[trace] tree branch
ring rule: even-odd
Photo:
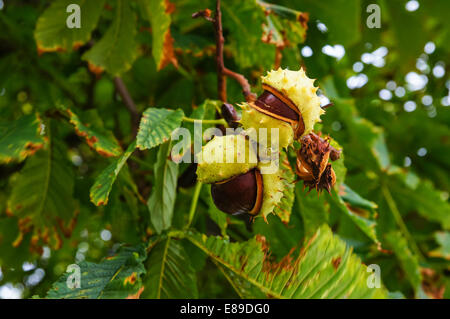
[[[139,112],[125,84],[121,78],[119,77],[115,77],[114,80],[115,87],[117,91],[121,97],[125,105],[129,111],[131,115],[132,123],[132,130],[134,135],[136,135],[138,128],[139,124],[140,116]]]
[[[223,51],[224,41],[222,23],[222,15],[220,5],[220,0],[216,0],[216,8],[215,17],[211,19],[210,15],[211,11],[207,9],[195,13],[191,16],[194,18],[202,17],[214,24],[216,41],[216,59],[218,82],[218,96],[221,101],[226,102],[227,98],[226,82],[227,76],[232,78],[240,84],[242,88],[244,96],[247,101],[253,101],[256,99],[256,95],[252,93],[248,80],[241,74],[234,72],[224,66]]]

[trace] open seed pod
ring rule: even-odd
[[[263,185],[261,175],[257,169],[257,158],[256,153],[250,141],[243,135],[228,135],[226,136],[216,136],[203,147],[201,153],[197,154],[198,161],[197,176],[200,182],[212,184],[211,189],[212,198],[216,206],[222,211],[229,214],[238,214],[247,213],[253,215],[258,214],[260,210],[262,201]]]
[[[281,69],[270,71],[266,76],[262,77],[262,85],[264,92],[257,98],[255,102],[245,103],[241,105],[244,111],[240,122],[246,130],[252,127],[257,130],[262,127],[268,129],[268,135],[271,128],[278,127],[280,130],[280,147],[286,147],[292,143],[294,138],[297,139],[311,132],[315,123],[320,121],[320,115],[325,112],[320,106],[320,100],[316,93],[317,89],[313,84],[314,80],[308,78],[303,70],[295,71],[285,70]]]
[[[315,188],[320,192],[321,190],[325,189],[329,192],[336,182],[336,176],[329,160],[337,160],[340,155],[340,151],[331,146],[329,140],[321,138],[320,136],[314,133],[310,133],[301,139],[301,147],[297,153],[297,163],[296,172],[299,177],[304,181],[304,185],[310,189]]]

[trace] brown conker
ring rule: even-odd
[[[258,214],[261,208],[263,197],[263,183],[261,173],[256,169],[252,169],[246,173],[236,176],[224,181],[212,184],[211,187],[211,193],[215,206],[225,213],[234,215],[247,213],[254,216]]]

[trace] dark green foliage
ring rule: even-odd
[[[298,1],[222,0],[225,67],[247,77],[254,93],[261,93],[260,76],[277,65],[297,71],[301,65],[331,103],[316,130],[331,138],[332,145],[342,150],[341,159],[332,163],[338,179],[330,194],[303,190],[303,182],[293,183],[292,171],[284,174],[284,198],[267,219],[225,215],[214,206],[209,187],[195,181],[195,165],[173,162],[172,147],[182,145],[172,135],[179,127],[189,130],[192,142],[208,128],[221,124],[217,85],[214,29],[210,20],[190,18],[194,12],[209,8],[214,19],[215,0],[116,0],[56,0],[50,1],[5,1],[0,15],[0,284],[23,284],[22,297],[71,298],[389,298],[448,298],[450,257],[450,128],[449,86],[450,34],[449,4],[447,0],[420,1],[420,8],[412,12],[405,10],[405,1],[380,1],[381,28],[369,29],[366,24],[368,0],[311,0]],[[66,27],[67,4],[80,4],[82,29]],[[230,77],[227,81],[227,103],[244,102],[241,86]],[[74,264],[80,266],[81,288],[69,289],[67,266]],[[367,283],[373,279],[367,267],[373,263],[381,269],[381,287],[371,289]],[[297,159],[292,148],[285,153],[292,168]],[[194,131],[194,120],[204,120],[203,132]],[[368,80],[359,87],[352,86],[357,75]],[[410,76],[426,84],[414,89]],[[42,270],[46,274],[34,283],[31,278]],[[346,50],[340,59],[332,56],[340,50],[339,44]],[[183,151],[191,149],[185,139]]]

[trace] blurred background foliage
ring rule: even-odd
[[[287,8],[287,18],[276,14],[264,14],[268,4],[255,0],[225,0],[222,4],[225,44],[225,66],[248,77],[255,93],[261,93],[259,77],[277,65],[295,70],[302,66],[319,87],[323,106],[332,102],[317,128],[330,135],[343,147],[346,169],[345,184],[367,200],[364,209],[336,199],[338,190],[317,199],[316,194],[304,195],[299,185],[290,225],[284,226],[276,216],[270,216],[268,225],[258,218],[249,228],[241,218],[226,216],[213,207],[207,187],[202,190],[194,224],[197,229],[208,234],[226,234],[235,240],[246,240],[256,233],[264,234],[275,257],[283,257],[309,233],[325,222],[368,264],[380,264],[383,283],[394,297],[448,297],[450,246],[449,172],[450,168],[450,19],[450,2],[445,0],[385,0],[291,0],[271,1]],[[90,200],[89,190],[98,175],[111,161],[103,154],[118,147],[123,150],[134,140],[133,115],[125,106],[116,88],[115,77],[119,75],[126,85],[139,113],[152,106],[183,110],[187,116],[207,99],[217,99],[214,29],[209,21],[191,18],[192,13],[206,8],[215,9],[214,0],[170,0],[170,7],[162,1],[126,1],[102,1],[97,15],[92,7],[89,19],[98,19],[90,34],[82,35],[82,44],[73,51],[71,45],[43,53],[37,42],[52,40],[35,34],[38,19],[49,6],[50,1],[0,0],[0,203],[0,297],[18,297],[43,296],[69,264],[83,260],[96,261],[116,251],[121,243],[136,244],[148,238],[152,229],[144,199],[148,199],[155,181],[153,172],[157,149],[132,154],[127,166],[121,171],[110,193],[108,205],[96,207]],[[222,273],[191,244],[183,244],[197,275],[198,297],[238,297]],[[19,146],[22,127],[39,128],[37,123],[45,123],[45,132],[19,153],[11,155],[2,143],[4,136],[17,136]],[[178,186],[173,225],[183,227],[194,188]],[[57,200],[43,199],[41,180],[49,163],[56,166],[52,194]],[[74,118],[69,118],[64,109],[71,109],[87,127],[103,137],[88,144]],[[381,9],[381,28],[367,28],[367,7],[375,2]],[[228,102],[235,103],[243,101],[240,85],[228,79]],[[45,208],[20,207],[34,193]],[[167,27],[173,40],[173,52],[164,51]],[[100,40],[109,33],[111,24],[119,36]],[[43,149],[31,154],[45,143],[52,143],[52,151]],[[296,21],[299,13],[308,13],[308,20]],[[376,229],[372,239],[362,229]],[[118,12],[124,15],[125,23],[116,22]],[[181,175],[189,166],[183,163],[179,170]],[[8,208],[8,203],[17,204],[13,213]],[[106,69],[101,74],[93,65]],[[118,5],[129,9],[119,11]],[[33,166],[28,161],[34,158]]]

